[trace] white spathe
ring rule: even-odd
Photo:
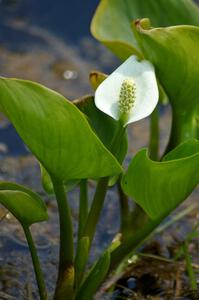
[[[124,125],[134,122],[146,117],[152,113],[158,102],[159,93],[156,79],[154,67],[150,62],[145,60],[139,61],[136,56],[131,56],[121,65],[106,79],[99,85],[96,91],[95,96],[95,103],[98,108],[99,109],[116,120],[119,120],[120,116],[119,106],[120,94],[122,83],[127,79],[132,79],[135,84],[136,88],[135,101],[134,105],[128,114],[128,118]]]

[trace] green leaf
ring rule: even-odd
[[[29,226],[34,223],[44,221],[48,219],[48,217],[45,204],[42,200],[38,195],[27,188],[17,184],[8,182],[0,182],[0,203],[6,207],[17,219],[22,225]]]
[[[110,263],[110,252],[106,251],[93,267],[84,281],[79,290],[76,299],[79,300],[92,300],[94,295],[99,287],[102,283],[109,269]]]
[[[47,171],[42,165],[43,164],[40,164],[41,178],[42,185],[45,192],[49,194],[54,194],[54,190],[52,181],[50,177],[50,176]]]
[[[195,25],[199,26],[199,10],[197,6],[193,1],[189,0],[135,0],[101,0],[101,1],[97,9],[91,24],[91,30],[94,37],[103,43],[121,59],[125,59],[132,54],[140,55],[141,51],[137,42],[131,30],[131,22],[139,18],[150,18],[154,27],[184,24]]]
[[[88,96],[84,97],[74,101],[74,103],[87,117],[90,124],[90,125],[97,135],[107,148],[108,149],[110,148],[111,144],[111,142],[115,133],[117,126],[117,121],[107,115],[101,111],[97,108],[94,102],[94,98],[91,96]],[[125,134],[122,139],[122,141],[118,146],[117,153],[113,153],[120,163],[122,163],[126,155],[128,147],[128,144],[127,135]]]
[[[172,106],[173,112],[173,122],[170,143],[170,149],[189,138],[199,138],[199,104],[198,100],[199,94],[199,86],[198,82],[199,72],[199,55],[199,27],[189,26],[178,26],[165,28],[143,29],[142,25],[145,21],[141,21],[137,23],[137,37],[145,55],[154,65],[156,69],[156,73],[162,85],[168,96]]]
[[[44,189],[46,193],[50,194],[54,194],[54,190],[52,181],[50,176],[45,168],[40,163],[41,177],[42,183],[43,189]],[[65,191],[68,192],[70,191],[76,187],[80,180],[67,180],[69,181],[64,181],[64,183]]]
[[[145,149],[141,150],[133,159],[128,169],[122,179],[122,187],[125,193],[134,199],[146,212],[152,219],[161,218],[165,217],[183,201],[186,199],[199,182],[199,141],[195,140],[188,140],[169,153],[163,162],[157,162],[150,160]]]
[[[83,114],[71,103],[61,95],[41,85],[29,81],[13,79],[8,79],[0,78],[0,107],[13,124],[21,137],[49,173],[61,180],[66,180],[88,178],[96,178],[114,175],[121,172],[121,167],[117,161],[109,151],[104,146],[91,129]]]

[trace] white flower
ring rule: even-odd
[[[95,94],[95,105],[102,111],[116,120],[121,120],[124,126],[132,122],[137,121],[150,115],[156,106],[158,101],[158,88],[155,75],[154,67],[150,62],[145,60],[139,62],[136,56],[131,56],[106,79],[98,87]]]

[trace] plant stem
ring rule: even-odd
[[[32,237],[30,230],[28,226],[24,226],[22,225],[24,231],[29,247],[32,259],[34,269],[38,287],[40,298],[42,300],[46,300],[48,299],[47,294],[45,283],[42,272],[39,260],[37,253]]]
[[[151,113],[150,122],[150,130],[149,147],[149,155],[152,160],[158,160],[159,141],[159,119],[158,106],[156,106],[156,107],[152,114]]]
[[[88,238],[89,243],[88,244],[87,259],[88,257],[90,248],[91,248],[92,243],[96,229],[104,202],[105,197],[108,185],[109,177],[104,177],[99,179],[96,189],[92,204],[85,224],[84,229],[82,232],[82,237]],[[113,154],[113,155],[117,153],[118,147],[118,143],[120,143],[122,137],[125,132],[126,128],[122,126],[122,125],[119,121],[117,126],[116,131],[113,137],[109,151],[110,150]],[[83,277],[87,260],[85,259],[81,269],[81,277]],[[80,283],[76,281],[76,285],[77,287]],[[77,279],[78,275],[76,278]]]
[[[78,233],[78,237],[76,250],[75,265],[75,287],[76,291],[77,291],[81,283],[83,277],[89,253],[89,238],[84,236],[83,238],[83,233],[86,222],[88,215],[88,194],[87,183],[87,179],[83,179],[80,183],[80,191],[79,208],[79,212]],[[82,255],[83,252],[83,257]]]
[[[95,194],[87,220],[83,234],[84,236],[88,236],[90,241],[90,247],[92,242],[96,230],[96,226],[98,222],[102,207],[103,207],[104,200],[106,193],[108,185],[109,177],[102,177],[98,182]],[[123,135],[124,135],[126,128],[118,121],[117,127],[111,143],[110,150],[110,151],[113,155],[117,152],[118,146],[118,145],[121,141]]]
[[[188,249],[188,242],[189,241],[185,240],[183,246],[184,255],[185,257],[187,270],[189,277],[191,288],[193,291],[197,291],[197,285],[194,271],[193,270],[191,259]]]
[[[188,111],[184,112],[182,112],[178,110],[174,107],[172,107],[172,125],[171,132],[168,145],[166,150],[165,153],[166,154],[177,146],[184,141],[191,138],[194,138],[198,139],[199,137],[198,126],[198,122],[197,115]]]
[[[127,233],[128,235],[129,227],[129,223],[130,213],[129,209],[128,198],[124,193],[121,187],[120,183],[119,181],[117,185],[118,189],[119,198],[120,206],[120,231],[122,234],[122,239]]]
[[[86,179],[82,179],[80,183],[80,198],[79,207],[79,211],[78,234],[78,239],[79,241],[82,236],[83,230],[85,225],[88,214],[88,196],[87,185],[87,181]]]
[[[181,219],[185,216],[189,214],[192,211],[198,207],[198,204],[194,203],[192,204],[181,211],[175,215],[171,217],[168,221],[164,223],[156,229],[154,233],[160,233],[164,231],[168,227],[172,225]]]
[[[130,234],[131,236],[138,231],[144,226],[145,226],[145,222],[147,222],[149,218],[145,211],[136,203],[134,203],[134,207],[132,213],[131,211],[131,215],[130,220],[131,220],[130,227],[131,229]]]
[[[95,232],[97,223],[98,223],[99,218],[104,201],[108,184],[109,177],[103,177],[105,178],[101,178],[98,183],[92,204],[87,220],[84,230],[83,236],[88,236],[90,241],[90,245],[91,245]]]
[[[63,183],[52,176],[51,178],[52,180],[55,193],[58,205],[59,216],[60,222],[60,246],[59,263],[59,267],[58,276],[55,293],[54,300],[65,300],[67,297],[67,300],[71,300],[75,297],[73,296],[74,280],[74,251],[73,234],[73,230],[71,214],[66,195]]]
[[[129,236],[129,238],[122,244],[112,252],[111,257],[111,270],[123,259],[130,253],[136,249],[148,236],[148,235],[152,233],[152,232],[159,224],[163,219],[164,218],[160,218],[156,220],[153,220],[149,219],[144,225],[141,229],[134,233],[133,236]]]

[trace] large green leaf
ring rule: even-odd
[[[71,103],[61,95],[43,86],[29,81],[0,78],[0,107],[5,114],[9,118],[24,141],[50,174],[62,180],[102,177],[117,174],[121,172],[121,168],[118,162],[108,150],[104,146],[91,129],[84,115]]]
[[[160,218],[167,215],[183,201],[185,200],[199,182],[199,141],[193,139],[185,142],[169,153],[162,162],[157,162],[150,160],[145,149],[140,151],[133,159],[127,171],[122,180],[122,187],[125,193],[133,198],[146,212],[152,219]]]
[[[47,220],[48,216],[46,211],[46,207],[43,201],[38,195],[27,188],[17,184],[8,182],[0,182],[0,203],[6,207],[18,220],[23,226],[29,226],[34,223],[43,221]]]
[[[171,148],[189,138],[199,138],[199,86],[198,82],[199,74],[199,27],[189,26],[177,26],[164,28],[146,29],[146,20],[142,20],[137,23],[137,37],[145,55],[155,66],[157,75],[169,98],[173,109],[173,123],[171,141],[170,140]]]
[[[91,28],[92,34],[122,59],[125,59],[133,53],[139,55],[141,51],[136,40],[131,31],[131,22],[139,18],[150,18],[153,25],[157,27],[162,26],[178,25],[180,24],[199,25],[199,10],[196,4],[190,0],[101,0],[96,12],[92,21]]]

